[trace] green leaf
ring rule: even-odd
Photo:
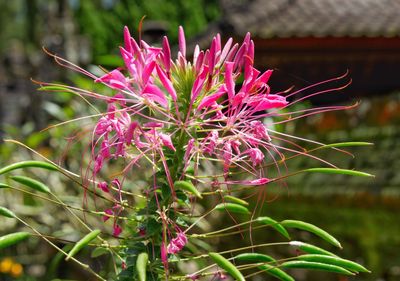
[[[22,176],[11,176],[10,178],[15,181],[40,192],[47,193],[47,194],[51,193],[49,188],[44,184],[36,180],[32,179],[28,177]]]
[[[353,275],[355,274],[346,269],[339,266],[321,263],[317,262],[299,261],[289,261],[281,264],[281,267],[286,268],[299,268],[306,269],[319,270],[348,275]]]
[[[310,168],[308,169],[303,170],[300,172],[312,172],[319,173],[338,174],[349,175],[354,176],[373,177],[375,177],[373,175],[363,172],[352,170],[345,169],[327,168]]]
[[[320,248],[316,246],[299,241],[291,241],[290,240],[289,245],[296,247],[305,252],[311,254],[319,254],[323,255],[336,256],[336,255],[326,250]]]
[[[136,269],[138,274],[139,280],[140,281],[146,281],[146,273],[148,258],[148,254],[145,252],[143,252],[138,255],[136,263]]]
[[[270,256],[268,255],[257,253],[243,253],[234,257],[234,259],[240,261],[244,261],[256,263],[261,262],[271,262],[276,263],[276,260]]]
[[[174,184],[174,186],[175,188],[183,190],[188,192],[192,194],[201,199],[202,197],[201,193],[199,192],[193,184],[192,182],[188,181],[176,181]]]
[[[339,266],[352,271],[355,272],[371,272],[368,270],[363,266],[355,262],[345,259],[339,258],[341,257],[336,257],[324,255],[314,254],[305,254],[307,255],[303,255],[297,256],[297,259],[305,261],[324,263]]]
[[[96,258],[105,254],[108,254],[109,252],[110,251],[106,248],[102,247],[97,247],[92,251],[91,256],[91,258]]]
[[[241,205],[248,206],[249,204],[248,202],[239,198],[229,195],[225,195],[224,198],[224,200],[239,204]]]
[[[0,205],[0,215],[4,216],[5,217],[11,218],[15,218],[16,216],[13,212],[8,209],[4,207],[1,207]]]
[[[285,227],[288,228],[295,228],[307,231],[312,233],[318,236],[337,247],[342,248],[342,247],[339,241],[331,235],[325,231],[318,227],[312,224],[301,221],[295,220],[285,220],[280,223]]]
[[[6,235],[0,237],[0,249],[2,249],[11,246],[20,242],[28,238],[31,234],[28,232],[15,232],[17,233],[13,233]]]
[[[244,281],[245,281],[245,278],[244,277],[238,269],[229,261],[221,255],[217,253],[212,252],[208,254],[218,266],[223,269],[232,276],[235,280]]]
[[[217,205],[216,205],[214,209],[220,211],[226,211],[234,213],[244,214],[248,214],[250,213],[248,209],[245,207],[241,205],[233,203],[221,203]]]
[[[78,241],[68,254],[66,258],[66,260],[68,260],[75,255],[86,246],[100,234],[102,232],[99,230],[94,230],[88,234]]]
[[[21,162],[15,163],[0,169],[0,175],[11,171],[17,169],[25,168],[29,168],[33,167],[35,168],[39,168],[56,171],[58,170],[57,167],[52,164],[46,162],[38,161],[23,161]]]
[[[263,217],[259,217],[255,220],[257,221],[264,224],[269,225],[288,239],[290,239],[290,236],[286,229],[278,222],[270,217],[265,216]]]
[[[294,281],[296,280],[282,270],[276,267],[269,265],[265,264],[258,267],[258,268],[271,275],[283,281]]]

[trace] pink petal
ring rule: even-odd
[[[176,150],[172,142],[171,137],[172,136],[162,133],[160,133],[158,134],[164,146],[165,146],[169,148],[174,151],[176,151]]]
[[[125,77],[119,70],[116,69],[112,71],[99,78],[96,79],[95,82],[100,82],[104,83],[108,85],[112,88],[117,89],[124,89],[129,88],[129,85]]]
[[[184,31],[182,26],[179,26],[178,39],[179,46],[179,50],[183,57],[185,58],[186,56],[186,44]]]
[[[120,226],[116,224],[116,225],[113,226],[113,236],[118,237],[122,232],[122,228]]]
[[[157,73],[160,79],[160,80],[167,91],[171,96],[174,101],[178,100],[177,99],[177,95],[172,83],[165,74],[163,70],[157,65],[156,67]]]
[[[215,93],[211,95],[204,97],[201,101],[197,108],[197,110],[201,110],[203,108],[211,106],[211,105],[226,93],[226,87],[220,87],[220,89]]]
[[[230,100],[231,102],[235,94],[235,85],[233,77],[233,69],[234,63],[230,62],[227,62],[225,65],[225,83],[228,95],[229,102]]]
[[[143,89],[142,96],[143,96],[148,98],[149,100],[154,101],[158,103],[165,108],[169,107],[168,106],[168,101],[165,96],[163,92],[156,86],[151,84],[149,84]]]
[[[200,92],[201,92],[204,82],[206,79],[208,72],[208,67],[206,66],[204,66],[202,72],[197,77],[193,85],[191,93],[191,103],[193,104]]]
[[[171,66],[171,54],[169,42],[167,37],[165,36],[164,36],[162,45],[163,47],[163,53],[164,57],[163,58],[164,66],[167,72],[167,74],[170,70]]]
[[[105,221],[109,220],[111,215],[113,215],[113,211],[110,209],[106,209],[104,212],[108,215],[104,215],[102,218],[103,221],[105,222]],[[110,215],[110,216],[106,216],[109,215]]]

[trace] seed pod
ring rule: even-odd
[[[241,281],[245,281],[245,279],[244,277],[238,269],[229,261],[221,255],[220,254],[211,252],[209,255],[217,265],[223,269],[228,273],[236,280]]]
[[[320,248],[316,246],[299,241],[291,241],[288,243],[292,246],[298,247],[301,250],[307,253],[312,254],[319,254],[324,255],[335,256],[336,258],[336,255],[326,250]]]
[[[371,272],[368,270],[363,266],[355,262],[345,259],[339,258],[341,257],[336,257],[324,255],[314,254],[304,254],[306,255],[301,255],[296,258],[303,261],[318,262],[327,264],[336,265],[352,271],[355,272]]]
[[[247,206],[250,204],[246,201],[236,197],[229,195],[225,195],[224,198],[227,202],[228,201],[242,205]]]
[[[200,193],[192,183],[193,182],[187,181],[177,181],[174,183],[174,187],[188,192],[192,194],[201,199],[202,197],[201,193]]]
[[[30,236],[30,233],[28,232],[15,232],[17,233],[13,233],[0,237],[0,249],[2,249],[13,245],[22,241],[26,239]]]
[[[337,247],[342,248],[342,247],[339,241],[331,235],[325,231],[318,227],[309,223],[303,222],[304,221],[290,220],[285,220],[280,223],[285,227],[288,228],[295,228],[307,231],[312,233],[318,236]]]
[[[102,232],[99,230],[94,230],[88,234],[78,241],[68,254],[66,258],[66,260],[68,260],[75,255],[83,248],[86,246],[100,234]]]
[[[16,216],[13,212],[8,209],[4,207],[1,207],[0,205],[0,215],[4,216],[5,217],[11,218],[15,218]]]
[[[264,224],[269,225],[288,239],[290,239],[289,233],[287,231],[280,223],[273,219],[269,217],[263,216],[265,217],[258,217],[256,220]]]
[[[269,265],[265,264],[258,267],[258,268],[271,275],[283,281],[294,281],[296,280],[282,270],[276,267]]]
[[[299,261],[289,261],[281,264],[281,267],[286,268],[297,268],[308,269],[325,271],[342,274],[347,275],[355,275],[355,274],[346,269],[339,266],[321,263],[317,262]]]
[[[338,174],[349,175],[354,176],[373,177],[375,177],[373,175],[363,172],[352,170],[345,169],[329,168],[310,168],[308,169],[303,170],[300,172],[314,172],[319,173]]]
[[[44,184],[36,180],[32,179],[28,177],[22,176],[12,176],[11,179],[26,186],[36,190],[43,193],[47,193],[47,194],[51,193],[49,188]]]
[[[256,263],[261,262],[271,262],[276,263],[276,260],[270,256],[268,255],[257,253],[243,253],[234,257],[234,259],[240,261],[244,261]]]
[[[11,171],[16,169],[27,168],[33,167],[56,171],[58,170],[57,167],[52,164],[46,162],[38,161],[24,161],[16,163],[7,166],[1,169],[0,170],[0,175]]]
[[[136,263],[136,269],[138,273],[139,281],[146,281],[146,271],[148,259],[148,254],[145,252],[143,252],[138,255]]]
[[[216,205],[214,209],[220,211],[226,211],[234,213],[244,214],[248,214],[250,213],[248,209],[245,207],[241,205],[233,203],[221,203],[217,205]]]

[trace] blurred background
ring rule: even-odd
[[[270,187],[263,210],[264,214],[277,219],[293,218],[314,223],[328,230],[341,241],[344,248],[341,255],[366,265],[373,273],[355,278],[343,278],[331,274],[296,272],[296,280],[364,280],[389,281],[400,280],[400,121],[400,0],[185,0],[166,1],[160,0],[23,0],[3,1],[0,5],[0,166],[21,160],[35,158],[28,150],[1,141],[7,138],[17,139],[50,158],[56,160],[68,158],[69,168],[78,172],[82,149],[79,145],[69,147],[65,132],[80,128],[78,123],[39,132],[50,124],[54,124],[87,114],[88,106],[71,95],[38,92],[32,79],[40,81],[59,81],[87,89],[94,88],[91,81],[58,65],[43,51],[42,47],[86,69],[99,65],[109,69],[120,65],[118,46],[122,44],[122,29],[126,24],[136,38],[140,19],[146,14],[141,37],[149,43],[159,44],[163,35],[167,35],[176,47],[178,25],[184,26],[190,47],[197,43],[206,48],[218,31],[224,40],[232,36],[239,42],[249,30],[255,43],[255,64],[258,69],[275,69],[270,83],[273,91],[280,91],[293,87],[298,89],[348,73],[346,80],[352,79],[352,84],[341,91],[315,97],[307,102],[312,106],[345,104],[358,106],[348,111],[330,112],[292,122],[283,128],[288,133],[326,143],[349,141],[369,141],[375,145],[350,150],[356,158],[333,151],[320,152],[319,156],[344,168],[361,170],[375,175],[374,179],[328,175],[300,175],[289,179],[286,186]],[[64,264],[54,251],[37,239],[0,252],[0,280],[53,280],[55,276],[77,280],[88,280],[86,276],[71,264]],[[66,218],[61,208],[53,208],[26,195],[17,196],[7,190],[0,190],[0,205],[15,210],[15,206],[25,206],[15,211],[25,216],[47,233],[68,232],[72,241],[74,226]],[[38,177],[46,178],[56,189],[57,193],[73,200],[80,191],[69,189],[67,184],[57,177],[36,173]],[[302,158],[287,163],[291,171],[314,166],[315,162]],[[18,224],[0,218],[0,235],[22,228]],[[270,241],[275,239],[274,232],[259,234]],[[313,238],[298,232],[299,238],[312,242]],[[264,275],[253,280],[266,280]],[[230,241],[220,241],[225,247]]]

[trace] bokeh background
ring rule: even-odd
[[[277,92],[292,87],[299,89],[327,79],[347,74],[345,81],[352,79],[352,84],[339,92],[318,96],[308,101],[309,105],[358,104],[354,109],[343,112],[332,112],[298,120],[281,129],[290,134],[327,143],[347,141],[369,141],[375,145],[350,150],[356,157],[342,154],[335,151],[324,151],[317,155],[344,168],[361,170],[375,175],[375,179],[370,179],[332,175],[300,175],[289,179],[286,186],[272,186],[264,203],[263,214],[279,219],[291,218],[309,221],[328,230],[341,241],[344,248],[342,255],[366,265],[373,273],[355,278],[340,277],[330,274],[297,272],[297,280],[364,280],[389,281],[400,280],[400,109],[400,0],[195,0],[191,1],[135,0],[2,0],[0,7],[0,165],[35,157],[29,150],[1,141],[8,138],[19,140],[55,161],[66,161],[72,170],[79,171],[82,148],[77,144],[68,148],[65,132],[80,128],[78,123],[39,132],[50,124],[56,124],[87,113],[89,108],[79,100],[65,93],[53,94],[38,92],[36,84],[31,79],[41,81],[61,81],[91,90],[92,82],[59,66],[43,51],[43,47],[89,70],[98,64],[110,70],[119,65],[118,46],[122,44],[122,29],[126,24],[137,38],[140,19],[146,16],[141,32],[142,39],[158,45],[163,35],[167,35],[176,46],[178,25],[184,26],[190,47],[197,43],[206,47],[214,34],[219,32],[224,40],[233,36],[238,42],[250,30],[256,46],[255,63],[259,69],[274,69],[270,87]],[[73,280],[88,280],[87,276],[73,265],[64,263],[56,253],[37,239],[0,252],[0,280],[53,280],[55,276]],[[66,219],[62,209],[52,207],[26,195],[17,195],[0,189],[0,204],[14,210],[48,233],[69,233],[74,240],[74,226]],[[59,194],[72,201],[80,197],[81,191],[71,188],[61,179],[43,174],[35,174],[49,181]],[[302,158],[287,163],[292,171],[321,164]],[[18,224],[0,218],[0,235],[22,227]],[[275,240],[275,233],[261,234],[262,239]],[[298,233],[301,238],[312,242],[314,238]],[[232,241],[226,240],[220,243],[228,247]]]

